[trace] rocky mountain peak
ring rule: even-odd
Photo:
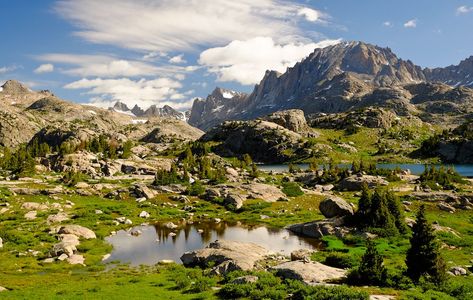
[[[6,94],[15,94],[13,95],[26,94],[31,92],[31,91],[27,86],[15,80],[7,80],[2,86],[2,92]]]
[[[127,112],[125,111],[130,111],[130,110],[126,104],[122,102],[118,101],[117,101],[113,107],[116,110],[123,111]]]
[[[144,114],[144,110],[136,104],[135,105],[131,110],[131,111],[135,116],[139,116]]]

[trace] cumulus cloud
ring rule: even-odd
[[[298,16],[302,16],[308,21],[313,22],[320,21],[323,15],[320,11],[309,8],[302,8],[297,12]]]
[[[404,22],[404,27],[407,28],[416,28],[417,26],[417,20],[415,19],[411,19],[413,20],[410,20],[405,23]]]
[[[180,82],[169,78],[161,78],[149,80],[144,79],[136,80],[132,80],[127,78],[109,79],[96,78],[94,79],[85,79],[86,78],[65,85],[64,88],[68,89],[87,90],[84,94],[92,96],[90,104],[102,107],[108,107],[113,105],[116,101],[120,101],[132,106],[137,104],[144,109],[155,104],[159,106],[169,105],[177,109],[184,109],[191,106],[191,102],[186,100],[188,94],[179,92],[179,89],[183,87]]]
[[[383,26],[387,27],[391,27],[394,25],[389,21],[385,21],[384,23],[383,21]]]
[[[49,73],[54,71],[54,66],[55,65],[47,63],[49,64],[43,64],[39,66],[39,67],[34,70],[34,73],[39,74],[45,73]]]
[[[320,21],[322,14],[314,9],[305,8],[301,5],[288,0],[241,0],[237,1],[219,0],[201,0],[197,1],[181,0],[164,0],[160,1],[138,0],[62,0],[56,4],[55,11],[63,17],[76,25],[79,29],[75,34],[91,42],[133,49],[145,52],[156,52],[185,51],[198,48],[203,45],[223,45],[234,40],[241,40],[257,36],[267,36],[273,38],[302,35],[301,30],[294,21],[287,21],[302,17],[310,21]]]
[[[234,41],[223,47],[212,48],[202,52],[199,59],[199,63],[207,68],[209,72],[217,75],[218,81],[235,81],[245,85],[249,85],[257,83],[261,80],[268,69],[283,72],[290,67],[310,54],[314,49],[336,44],[340,40],[327,40],[316,43],[299,44],[293,43],[282,45],[277,44],[271,37],[259,37],[243,41]]]
[[[173,57],[169,59],[169,63],[176,64],[182,64],[187,62],[184,58],[183,54],[179,55]]]
[[[151,76],[158,75],[165,75],[174,74],[182,72],[188,72],[185,67],[171,66],[156,66],[145,62],[130,60],[119,59],[111,56],[97,55],[88,55],[66,54],[53,53],[49,54],[41,55],[37,57],[40,60],[48,61],[56,63],[60,63],[71,66],[62,70],[62,73],[73,76],[87,77],[92,76],[114,78],[125,76],[126,77]]]
[[[459,7],[458,7],[456,11],[457,15],[460,15],[467,14],[473,11],[473,7],[467,6],[461,6]]]

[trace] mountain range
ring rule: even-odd
[[[321,113],[337,113],[374,105],[392,108],[399,114],[415,114],[433,120],[432,113],[441,116],[446,113],[457,115],[459,122],[473,113],[473,90],[467,87],[473,87],[473,56],[463,61],[459,65],[432,69],[419,67],[409,60],[400,59],[388,48],[384,48],[361,42],[344,42],[325,48],[316,49],[306,58],[292,67],[282,74],[275,71],[267,71],[264,77],[250,94],[241,93],[217,88],[205,99],[195,99],[189,118],[190,124],[204,130],[208,129],[225,120],[244,120],[257,118],[279,110],[290,109],[302,109],[306,115]]]
[[[161,109],[155,105],[151,106],[145,110],[144,110],[136,104],[131,110],[124,102],[117,101],[114,106],[109,108],[110,111],[112,111],[140,118],[146,118],[146,119],[155,117],[168,118],[179,120],[186,121],[189,117],[190,112],[180,112],[168,105],[164,105]]]

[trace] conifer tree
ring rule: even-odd
[[[374,193],[371,200],[372,204],[370,213],[368,217],[371,227],[378,228],[382,229],[384,235],[394,235],[398,234],[394,219],[389,210],[385,193],[379,188],[377,188]]]
[[[407,269],[407,274],[414,282],[418,282],[421,277],[424,276],[430,281],[438,285],[446,280],[446,265],[439,252],[439,246],[436,241],[433,229],[431,225],[427,220],[425,214],[425,207],[423,204],[417,213],[416,222],[413,228],[413,233],[410,242],[411,246],[407,253],[406,261]]]
[[[383,258],[377,250],[375,245],[372,241],[368,239],[366,245],[367,249],[362,257],[359,267],[353,272],[349,276],[350,280],[357,284],[381,285],[385,284],[387,276],[387,271],[385,267],[383,262]]]

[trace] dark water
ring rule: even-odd
[[[410,170],[412,174],[416,175],[420,175],[424,170],[425,166],[422,164],[377,164],[377,168],[390,169],[395,169],[397,166],[403,170]],[[457,172],[461,175],[465,177],[473,177],[473,165],[463,164],[455,164],[451,165],[445,164],[444,167],[453,166]],[[266,165],[258,165],[259,170],[270,172],[270,171],[277,172],[284,172],[288,171],[288,165],[284,164],[271,164]],[[295,164],[303,170],[307,170],[310,166],[307,164]],[[351,164],[340,164],[339,167],[351,167]]]
[[[180,257],[184,252],[203,248],[212,242],[218,239],[223,240],[231,240],[245,242],[253,242],[263,246],[271,250],[288,256],[294,250],[303,248],[314,249],[321,247],[320,241],[314,239],[299,237],[284,229],[271,229],[263,226],[255,227],[242,226],[237,224],[208,222],[204,223],[195,223],[192,225],[185,225],[174,230],[171,230],[159,224],[155,225],[133,227],[133,230],[139,229],[143,233],[138,236],[133,236],[127,231],[120,231],[114,236],[105,239],[114,246],[111,257],[104,262],[118,261],[122,263],[128,263],[132,265],[153,265],[163,259],[172,260],[181,264]],[[172,232],[176,233],[176,236],[172,237],[168,234]],[[198,232],[199,229],[203,230],[203,234]]]

